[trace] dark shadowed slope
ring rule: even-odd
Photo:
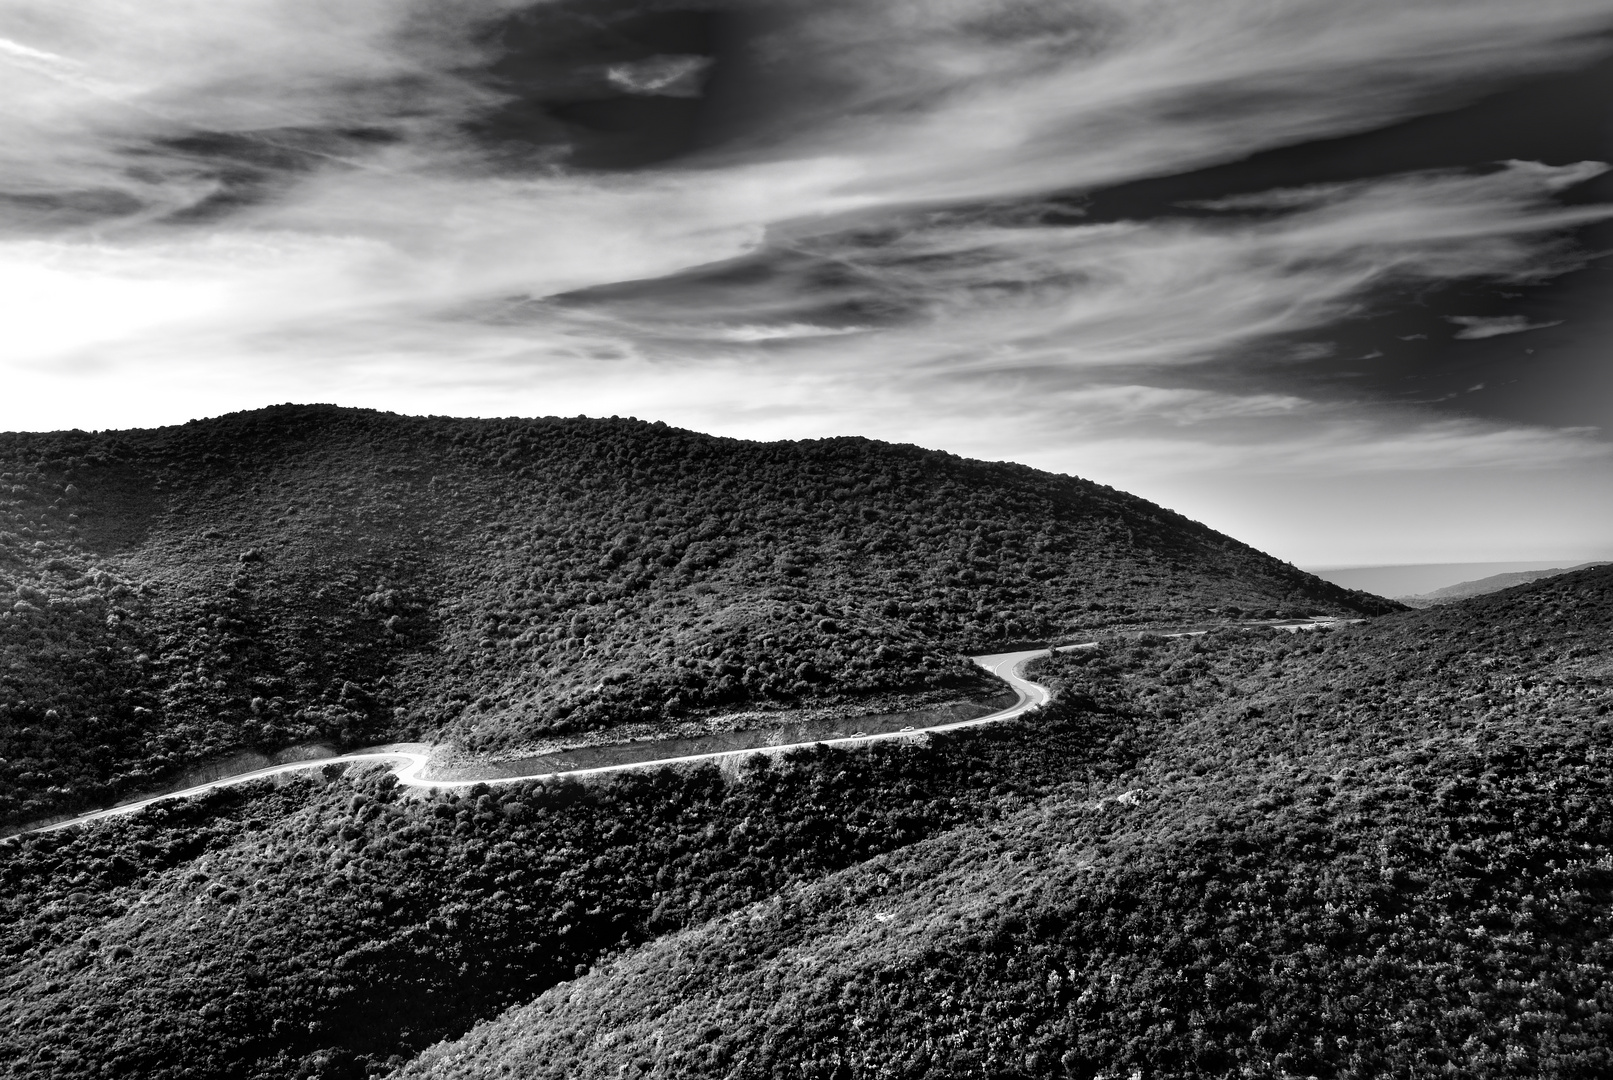
[[[932,838],[631,953],[423,1056],[402,1073],[413,1078],[572,1077],[1333,1076],[1602,1077],[1613,1063],[1613,567],[1564,575],[1532,587],[1313,636],[1218,632],[1203,638],[1119,645],[1052,664],[1069,703],[1085,699],[1091,714],[1117,718],[1140,758],[1117,775],[1086,774],[995,819]]]
[[[608,954],[981,818],[1075,777],[1109,775],[1136,755],[1119,716],[1044,715],[916,743],[881,743],[855,750],[811,749],[737,768],[662,768],[594,784],[532,783],[429,794],[398,786],[378,767],[337,777],[318,771],[160,805],[130,817],[0,843],[0,1076],[136,1075],[158,1080],[314,1077],[357,1080],[531,997]]]
[[[407,417],[322,406],[284,406],[154,431],[0,435],[0,653],[0,820],[24,820],[154,786],[191,764],[247,747],[268,750],[317,739],[351,747],[396,738],[446,738],[479,750],[607,728],[645,735],[700,712],[979,686],[963,655],[1018,640],[1103,629],[1276,611],[1380,612],[1389,604],[1332,586],[1155,505],[1079,479],[854,438],[770,444],[726,440],[631,420],[463,420]]]
[[[11,1076],[361,1078],[537,997],[415,1066],[441,1076],[611,1073],[836,1075],[887,1066],[897,1074],[1089,1075],[1114,1062],[1155,1073],[1225,1075],[1243,1061],[1258,1072],[1431,1073],[1443,1056],[1553,1075],[1597,1075],[1608,1010],[1609,700],[1612,573],[1324,633],[1218,632],[1197,639],[1114,639],[1048,667],[1060,698],[1021,720],[913,744],[802,752],[761,768],[661,770],[588,786],[547,782],[426,796],[375,772],[246,786],[93,826],[0,842],[0,1070]]]

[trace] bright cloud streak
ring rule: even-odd
[[[1453,316],[1448,319],[1462,328],[1455,335],[1458,340],[1476,340],[1549,328],[1562,323],[1558,322],[1534,323],[1520,316],[1481,317],[1475,316]]]

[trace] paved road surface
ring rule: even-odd
[[[495,785],[561,776],[578,777],[745,756],[759,752],[778,753],[809,746],[862,744],[891,739],[915,738],[929,732],[951,731],[1010,720],[1047,703],[1051,694],[1046,688],[1019,675],[1021,667],[1031,659],[1049,655],[1050,650],[1042,649],[973,657],[975,663],[1012,686],[1019,698],[1014,706],[978,718],[915,729],[869,735],[857,735],[790,744],[714,752],[573,770],[562,773],[538,773],[525,776],[435,780],[419,775],[428,767],[431,747],[421,744],[401,744],[339,756],[295,762],[229,776],[180,790],[94,812],[26,831],[39,832],[65,828],[117,815],[128,814],[159,801],[195,796],[219,787],[240,784],[284,773],[340,764],[389,761],[397,763],[396,777],[401,784],[418,787],[449,789],[468,788],[480,783]],[[1267,622],[1278,629],[1293,631],[1335,624],[1346,620]],[[1058,647],[1058,652],[1097,647],[1096,642]],[[1194,636],[1207,631],[1199,630],[1162,635],[1167,637]]]
[[[1013,719],[1049,701],[1048,689],[1021,677],[1018,670],[1031,658],[1049,655],[1047,649],[975,657],[973,661],[1009,684],[1019,696],[1014,706],[978,718],[917,729],[868,735],[857,735],[799,743],[707,753],[574,770],[563,773],[538,773],[525,776],[435,780],[420,776],[429,764],[430,747],[417,744],[378,748],[345,755],[294,762],[225,777],[180,790],[86,814],[30,830],[40,832],[66,828],[114,816],[132,813],[159,801],[196,796],[216,788],[244,783],[286,773],[334,765],[373,762],[395,762],[398,782],[410,786],[447,789],[468,788],[480,783],[496,785],[560,776],[579,777],[744,756],[760,752],[777,753],[808,746],[861,744],[890,739],[913,738],[932,731],[949,731]],[[1065,651],[1092,645],[1063,646]]]

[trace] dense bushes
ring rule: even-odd
[[[1009,1076],[1252,1075],[1596,1077],[1608,1073],[1613,970],[1613,571],[1590,571],[1474,602],[1316,634],[1223,630],[1199,638],[1121,637],[1044,663],[1058,702],[1031,719],[917,745],[808,753],[735,772],[661,770],[598,785],[520,784],[445,798],[398,790],[382,770],[233,789],[90,827],[11,840],[0,848],[1,1062],[15,1076],[358,1076],[400,1066],[410,1076]],[[502,1017],[406,1062],[412,1053],[512,1007]]]
[[[1050,664],[1073,696],[1130,705],[1145,757],[1102,791],[1069,786],[988,825],[960,828],[629,955],[420,1057],[405,1077],[590,1076],[1304,1076],[1605,1077],[1613,1064],[1613,571],[1593,571],[1462,605],[1319,635],[1219,633],[1200,639],[1122,641]]]
[[[1037,721],[914,745],[883,744],[862,752],[814,751],[754,763],[726,777],[714,768],[635,774],[598,786],[523,784],[432,798],[398,790],[382,770],[328,783],[321,774],[275,786],[222,789],[198,804],[162,804],[131,818],[13,840],[0,849],[0,949],[5,953],[0,1058],[15,1076],[134,1074],[148,1077],[359,1076],[568,978],[606,952],[703,920],[967,821],[988,818],[1061,782],[1112,775],[1139,753],[1124,715],[1054,710]]]
[[[718,439],[626,419],[459,421],[290,405],[157,431],[0,435],[0,740],[0,822],[29,819],[161,785],[189,765],[248,746],[268,750],[311,740],[353,745],[406,737],[445,738],[477,751],[594,732],[647,736],[718,709],[759,708],[979,686],[962,654],[1016,640],[1249,613],[1383,611],[1381,601],[1340,590],[1149,503],[1085,481],[858,439],[763,444]]]

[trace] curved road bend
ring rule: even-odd
[[[519,776],[441,780],[425,779],[420,774],[428,767],[430,747],[422,744],[407,744],[333,757],[289,763],[235,775],[23,831],[40,832],[65,828],[135,811],[159,801],[196,796],[218,787],[236,785],[289,772],[340,764],[392,761],[399,763],[395,774],[399,783],[417,787],[449,789],[468,788],[482,783],[494,785],[560,777],[580,777],[660,767],[667,765],[736,758],[760,752],[775,754],[816,745],[842,746],[916,737],[927,733],[953,731],[1013,719],[1047,703],[1051,694],[1045,687],[1022,677],[1019,670],[1031,659],[1047,656],[1053,651],[1065,652],[1098,647],[1097,641],[1058,647],[973,657],[973,662],[1007,683],[1019,695],[1015,705],[978,718],[901,731],[814,740],[788,744],[721,751],[572,770]],[[1305,622],[1261,623],[1279,629],[1293,631],[1360,620],[1317,619]],[[1167,637],[1197,636],[1207,631],[1195,630],[1161,635]]]
[[[225,777],[180,790],[89,813],[27,831],[42,832],[75,826],[114,816],[132,813],[159,801],[197,796],[216,788],[250,782],[285,773],[339,764],[390,761],[397,763],[396,776],[399,783],[418,787],[452,789],[468,788],[480,783],[495,785],[566,776],[579,777],[746,756],[757,752],[778,753],[816,745],[854,745],[890,739],[912,738],[929,732],[958,730],[1013,719],[1048,702],[1050,695],[1045,687],[1022,677],[1019,670],[1031,659],[1050,655],[1045,649],[973,657],[974,662],[1009,685],[1019,697],[1011,707],[977,718],[915,729],[869,735],[856,735],[788,744],[722,751],[589,768],[558,773],[538,773],[516,777],[492,777],[483,779],[433,780],[420,776],[429,764],[429,747],[410,745],[289,763]],[[1095,642],[1061,647],[1059,651],[1094,647]]]
[[[810,746],[847,746],[893,738],[914,738],[929,732],[950,732],[1009,720],[1045,705],[1051,696],[1045,686],[1020,676],[1018,670],[1033,658],[1098,646],[1098,642],[1085,642],[1080,645],[1061,645],[1055,650],[1030,650],[973,657],[975,663],[1009,684],[1020,699],[1008,707],[974,719],[873,735],[847,735],[773,746],[751,746],[742,750],[721,750],[672,758],[663,758],[560,772],[538,772],[520,777],[489,777],[479,780],[426,780],[420,775],[431,761],[431,746],[413,742],[331,758],[317,758],[237,774],[120,806],[94,811],[23,832],[48,832],[131,812],[164,800],[180,800],[218,788],[290,772],[364,761],[398,761],[397,782],[420,788],[468,788],[476,785],[595,775],[730,758],[744,758],[745,754],[778,753]],[[1257,621],[1251,625],[1268,625],[1278,630],[1313,630],[1361,620],[1321,618],[1304,621]],[[1160,637],[1196,637],[1208,630],[1180,630]]]

